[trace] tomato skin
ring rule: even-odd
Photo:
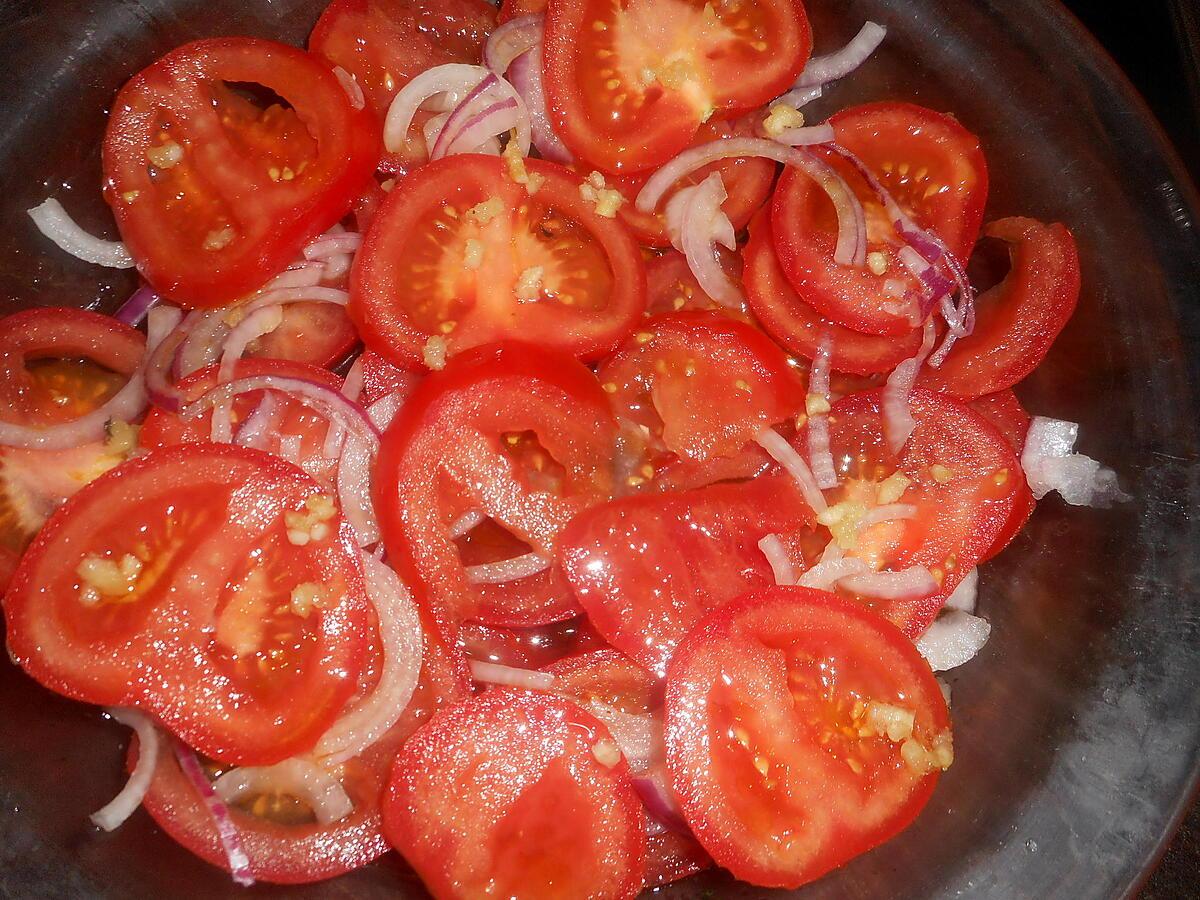
[[[983,234],[1009,243],[1013,268],[1003,282],[977,298],[977,320],[972,334],[959,340],[939,369],[927,368],[922,375],[920,384],[966,400],[1001,391],[1019,382],[1037,367],[1073,314],[1078,301],[1081,279],[1077,248],[1071,232],[1061,224],[1044,225],[1032,219],[1006,218],[987,225]]]
[[[1011,388],[970,401],[968,405],[998,429],[1013,449],[1018,459],[1023,449],[1031,421],[1031,416],[1022,406]],[[1018,492],[1010,519],[990,549],[985,553],[979,562],[985,562],[999,554],[1022,530],[1036,507],[1036,501],[1028,485],[1023,471],[1018,474],[1024,488]]]
[[[527,15],[536,15],[544,13],[547,5],[547,0],[504,0],[500,5],[497,22],[501,23]]]
[[[329,520],[329,536],[300,549],[287,541],[283,510],[297,510],[321,488],[298,469],[264,453],[228,445],[191,445],[157,451],[119,466],[81,490],[53,515],[24,554],[4,599],[9,649],[27,673],[52,690],[87,703],[141,707],[209,757],[241,765],[267,765],[308,749],[335,718],[350,695],[360,668],[369,617],[360,559],[349,526],[337,516]],[[94,557],[119,559],[137,553],[141,561],[126,593],[85,598],[78,568]],[[288,555],[287,572],[340,599],[311,609],[305,617],[274,608],[290,600],[289,587],[269,581],[262,567],[281,564],[280,553]],[[264,648],[282,643],[289,669],[281,669]],[[267,620],[293,630],[280,638],[266,626]]]
[[[839,144],[857,155],[883,182],[919,225],[937,233],[961,262],[967,260],[978,234],[988,190],[987,166],[978,139],[952,117],[908,103],[883,102],[853,107],[830,117]],[[922,319],[916,305],[900,296],[888,300],[887,285],[892,280],[906,289],[915,289],[917,282],[897,258],[895,233],[863,179],[845,163],[835,157],[828,160],[845,178],[867,209],[868,250],[884,254],[888,269],[880,276],[866,268],[840,266],[833,262],[837,226],[832,203],[815,181],[791,166],[782,175],[772,206],[772,230],[779,261],[796,294],[822,316],[851,329],[874,335],[905,335]]]
[[[762,104],[786,91],[801,73],[811,51],[811,31],[803,5],[793,0],[760,0],[750,7],[710,8],[718,23],[688,4],[637,0],[620,6],[620,21],[602,0],[561,0],[546,7],[543,77],[551,126],[576,157],[608,172],[640,172],[664,163],[690,144],[699,128],[715,111],[721,118]],[[753,28],[753,34],[726,38],[742,19]],[[649,85],[640,79],[645,68],[656,73]],[[625,72],[639,72],[636,84]]]
[[[561,535],[559,557],[573,589],[596,629],[616,648],[660,676],[675,647],[706,613],[747,591],[772,585],[775,579],[757,542],[769,533],[788,535],[808,528],[813,514],[788,477],[766,475],[745,483],[720,484],[678,494],[645,495],[623,498],[594,508],[577,516]]]
[[[422,603],[454,637],[457,623],[469,619],[505,626],[533,626],[571,617],[579,611],[555,566],[542,574],[500,585],[471,585],[449,526],[468,509],[481,509],[536,551],[552,556],[559,531],[578,511],[611,495],[611,476],[607,470],[616,430],[602,392],[592,373],[575,360],[526,345],[513,343],[473,350],[453,360],[445,369],[426,378],[395,418],[384,437],[376,470],[375,497],[388,554]],[[516,459],[507,457],[502,434],[533,432],[562,471],[558,483],[539,483]]]
[[[786,278],[776,254],[769,214],[757,215],[750,227],[750,239],[744,250],[745,265],[743,275],[747,300],[762,327],[785,348],[810,360],[815,359],[824,336],[831,338],[831,367],[835,371],[861,375],[889,372],[902,361],[914,357],[921,346],[922,329],[917,328],[896,336],[865,335],[822,316],[800,298]]]
[[[598,760],[593,747],[612,739],[602,724],[571,702],[539,693],[493,689],[440,713],[417,732],[396,758],[383,802],[384,831],[389,841],[417,871],[425,887],[437,898],[475,897],[493,887],[505,895],[531,898],[572,896],[634,898],[641,889],[645,855],[645,819],[622,758],[610,767]]]
[[[465,153],[433,162],[401,180],[385,199],[356,258],[352,274],[349,312],[368,347],[402,368],[420,368],[424,363],[424,351],[430,337],[444,339],[448,354],[503,340],[526,340],[588,360],[610,352],[629,331],[645,309],[645,275],[637,246],[621,222],[601,216],[579,194],[581,179],[560,166],[533,158],[525,161],[527,171],[544,179],[533,196],[509,177],[504,161],[495,157]],[[531,303],[516,299],[520,278],[539,267],[539,300]],[[503,207],[482,224],[464,214],[497,198]],[[467,241],[475,241],[482,249],[473,269],[466,261]],[[452,229],[462,248],[442,246],[449,238],[437,228]],[[560,235],[553,245],[547,241],[550,234]],[[444,280],[435,283],[431,270]]]
[[[666,708],[668,768],[684,814],[702,847],[737,878],[761,886],[794,888],[811,881],[899,833],[916,818],[937,785],[936,768],[925,775],[902,760],[899,743],[878,732],[861,734],[862,713],[853,713],[854,699],[897,705],[915,714],[910,738],[927,751],[949,742],[949,716],[934,675],[909,640],[885,620],[831,594],[795,587],[776,587],[740,598],[710,615],[681,645],[668,668]],[[853,731],[838,732],[844,723]]]
[[[256,38],[218,38],[196,41],[177,48],[128,81],[114,101],[102,148],[106,195],[122,235],[144,278],[160,293],[189,308],[222,306],[256,289],[295,258],[303,245],[344,216],[375,165],[379,126],[370,110],[355,110],[328,64],[296,48]],[[216,110],[216,82],[246,82],[268,86],[292,105],[294,113],[262,114],[256,122],[234,126]],[[147,167],[148,154],[171,143],[180,148],[178,161],[169,161],[152,180]],[[277,156],[295,152],[302,155],[303,170],[291,178],[270,175]],[[221,104],[243,115],[251,104],[221,93]],[[283,136],[269,132],[271,121],[293,130]]]
[[[319,367],[335,366],[347,357],[358,341],[357,332],[342,307],[334,304],[313,302],[288,304],[282,306],[282,322],[277,328],[252,342],[247,348],[246,357],[289,360]]]

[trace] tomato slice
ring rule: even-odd
[[[307,241],[329,228],[345,214],[375,166],[379,126],[370,110],[355,110],[328,63],[295,48],[267,40],[239,37],[200,40],[177,48],[131,79],[114,100],[103,147],[105,195],[140,272],[160,293],[186,306],[219,307],[256,289],[293,260]],[[275,95],[262,107],[238,91],[243,84]]]
[[[397,394],[406,399],[416,387],[420,380],[420,376],[408,370],[400,369],[372,351],[364,350],[361,357],[363,382],[360,400],[363,404],[368,406],[385,396]]]
[[[904,335],[923,319],[914,298],[920,282],[904,267],[897,254],[902,245],[873,192],[847,162],[835,157],[829,159],[863,203],[867,218],[868,252],[883,254],[882,275],[867,267],[841,266],[833,261],[837,230],[834,206],[825,191],[801,171],[790,166],[782,176],[772,206],[772,229],[780,263],[798,296],[821,315],[848,328],[876,335]],[[935,231],[961,262],[969,256],[979,230],[988,188],[987,166],[977,138],[951,117],[912,104],[887,102],[854,107],[831,117],[838,143],[861,159],[918,225]]]
[[[334,719],[353,690],[369,628],[361,562],[350,530],[315,481],[294,467],[261,452],[224,445],[195,445],[160,450],[122,465],[86,486],[53,515],[24,555],[4,600],[9,649],[24,669],[46,687],[84,702],[141,707],[206,755],[232,764],[264,766],[309,748]],[[309,540],[301,545],[290,534],[299,528]]]
[[[548,109],[554,129],[575,156],[605,171],[644,171],[665,162],[692,142],[700,126],[716,113],[724,115],[758,106],[786,91],[802,71],[811,51],[811,32],[803,5],[797,0],[756,0],[735,5],[707,4],[685,0],[634,0],[620,4],[594,0],[562,0],[548,5],[545,21],[544,78]]]
[[[711,298],[699,284],[682,254],[672,250],[646,262],[647,294],[647,315],[654,316],[663,313],[694,311],[716,312],[753,324],[747,311],[727,308]],[[742,257],[737,253],[724,252],[722,247],[721,258],[724,268],[737,282],[741,282]]]
[[[573,703],[544,694],[494,689],[440,713],[414,735],[397,756],[383,800],[384,831],[389,841],[410,863],[433,895],[445,898],[481,896],[488,893],[526,898],[575,897],[635,898],[641,888],[645,856],[644,815],[624,764],[604,726]]]
[[[598,215],[597,208],[580,195],[581,180],[560,166],[532,159],[525,162],[529,174],[544,179],[533,194],[512,180],[502,159],[479,155],[459,155],[431,163],[399,182],[384,202],[356,259],[349,312],[368,346],[401,367],[419,367],[435,344],[451,355],[472,347],[505,339],[520,339],[589,359],[610,351],[630,330],[645,307],[645,279],[638,248],[621,222]]]
[[[342,306],[328,303],[303,302],[282,305],[282,321],[278,327],[253,341],[247,348],[246,356],[294,361],[320,367],[334,366],[346,358],[358,341],[357,332]]]
[[[970,401],[968,405],[995,426],[1009,443],[1018,459],[1021,455],[1032,419],[1029,413],[1024,409],[1011,388]],[[1009,520],[991,548],[986,552],[980,561],[984,562],[996,556],[1011,543],[1024,527],[1036,507],[1036,502],[1022,469],[1018,474],[1024,488],[1019,491]]]
[[[762,886],[794,888],[813,880],[899,833],[915,819],[933,792],[939,773],[954,759],[948,711],[933,673],[908,639],[881,618],[833,595],[801,588],[774,588],[742,598],[709,616],[681,645],[669,667],[666,706],[668,767],[685,815],[701,845],[738,879]]]
[[[547,4],[547,0],[503,0],[499,9],[497,21],[501,23],[524,16],[544,14]]]
[[[943,395],[917,389],[909,404],[917,426],[898,457],[891,453],[884,438],[880,391],[857,393],[836,402],[828,416],[831,453],[839,465],[840,486],[827,494],[834,537],[848,554],[865,560],[873,569],[896,571],[918,566],[929,570],[940,589],[929,596],[903,600],[858,599],[915,639],[930,625],[945,599],[1002,535],[1025,486],[1017,457],[1000,432],[978,413]],[[908,506],[911,516],[859,527],[863,517],[878,503]],[[899,472],[899,494],[881,502],[885,482]],[[794,440],[797,448],[806,448],[807,432],[803,429]]]
[[[1005,279],[978,299],[974,333],[958,341],[940,368],[926,368],[920,381],[923,385],[967,400],[1003,390],[1023,379],[1037,367],[1074,312],[1080,291],[1080,269],[1075,239],[1064,225],[1045,225],[1032,219],[1008,218],[987,225],[983,234],[1008,243],[1013,267]]]
[[[676,486],[702,484],[733,477],[751,477],[768,464],[764,452],[752,441],[761,430],[794,416],[804,402],[803,384],[780,348],[754,327],[710,312],[682,312],[656,316],[646,320],[626,343],[599,370],[597,376],[609,396],[624,437],[623,453],[633,459],[627,486],[636,487],[661,477],[672,477]]]
[[[610,462],[616,432],[604,396],[591,372],[572,358],[513,343],[499,348],[481,348],[453,361],[444,371],[429,376],[402,408],[384,437],[376,472],[376,502],[389,555],[421,602],[448,628],[470,618],[494,625],[531,626],[572,617],[579,609],[555,564],[539,573],[501,583],[472,583],[467,566],[536,552],[552,560],[559,532],[579,511],[611,495]],[[489,520],[456,540],[454,524],[470,511],[481,511]]]
[[[564,658],[589,652],[607,646],[584,615],[534,628],[508,628],[469,622],[463,625],[459,634],[460,645],[469,659],[526,669],[539,669],[553,665]]]
[[[679,180],[664,196],[655,212],[643,213],[634,206],[635,199],[649,177],[648,173],[613,176],[612,183],[627,200],[617,212],[641,243],[655,247],[669,247],[671,243],[663,212],[671,197],[686,187],[698,184],[715,172],[720,174],[728,197],[721,206],[736,231],[740,232],[769,197],[774,183],[777,167],[774,162],[760,157],[727,159],[704,167]],[[694,143],[699,144],[731,137],[753,135],[752,123],[748,117],[737,121],[712,120],[702,125]]]
[[[810,526],[812,513],[789,478],[772,474],[739,484],[721,484],[679,494],[645,495],[623,498],[582,513],[564,530],[560,543],[560,559],[572,587],[596,629],[617,649],[661,676],[676,645],[707,612],[747,591],[774,584],[774,577],[757,543],[768,534],[793,535]]]
[[[800,298],[786,278],[776,254],[770,217],[760,213],[751,225],[749,241],[744,250],[744,280],[746,297],[762,327],[786,348],[810,360],[815,359],[822,341],[829,338],[832,367],[836,371],[864,375],[891,371],[899,363],[916,355],[921,345],[922,328],[914,328],[903,334],[893,336],[869,335],[850,329],[822,316]]]

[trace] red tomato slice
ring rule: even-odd
[[[358,341],[357,333],[344,308],[334,304],[305,302],[282,305],[282,322],[277,328],[253,341],[247,348],[246,356],[294,361],[320,367],[334,366],[346,358]]]
[[[757,543],[768,534],[790,535],[809,526],[812,514],[791,480],[782,476],[764,476],[742,484],[722,484],[680,494],[644,495],[620,499],[580,514],[561,535],[560,558],[571,585],[594,626],[613,646],[652,671],[662,674],[674,648],[694,624],[709,611],[748,591],[774,584],[774,577]]]
[[[671,197],[687,186],[699,184],[715,171],[720,174],[728,196],[721,208],[730,219],[735,230],[741,231],[770,196],[776,173],[777,165],[764,157],[727,159],[704,167],[679,180],[663,197],[654,213],[641,213],[633,203],[649,177],[648,173],[615,176],[611,182],[627,200],[617,212],[641,243],[655,247],[669,247],[671,243],[663,211]],[[747,119],[737,122],[713,120],[701,126],[695,140],[696,144],[737,136],[753,136],[752,122]]]
[[[500,6],[497,21],[501,23],[527,15],[538,15],[544,13],[547,5],[547,0],[503,0]]]
[[[750,239],[744,250],[744,280],[746,297],[762,327],[787,349],[810,360],[815,358],[823,338],[830,338],[832,368],[837,371],[863,375],[892,371],[901,361],[914,357],[921,346],[922,328],[916,328],[895,336],[868,335],[845,327],[822,316],[800,298],[786,278],[776,254],[769,215],[759,214],[750,227]]]
[[[585,617],[582,616],[534,628],[508,628],[469,622],[463,625],[459,634],[459,644],[469,659],[526,669],[539,669],[555,664],[563,658],[592,651],[607,646]]]
[[[420,376],[410,371],[398,368],[370,350],[364,350],[361,357],[363,369],[363,383],[360,401],[368,406],[383,397],[393,394],[399,394],[406,399],[420,382]]]
[[[354,688],[369,624],[361,564],[351,531],[317,483],[296,468],[264,453],[230,446],[198,444],[158,451],[120,466],[85,487],[52,516],[24,556],[4,600],[10,651],[23,668],[43,685],[72,698],[103,705],[127,705],[145,709],[190,744],[213,758],[240,765],[267,765],[308,749],[337,715]],[[289,532],[307,526],[310,539],[303,547],[292,542]]]
[[[931,796],[939,774],[953,759],[949,716],[936,679],[911,642],[884,620],[831,594],[799,588],[773,588],[741,599],[709,616],[681,645],[669,668],[666,706],[668,767],[686,817],[701,845],[738,879],[762,886],[794,888],[811,881],[898,834],[914,820]]]
[[[389,841],[415,869],[428,890],[438,898],[478,897],[486,893],[527,898],[573,897],[634,898],[641,889],[645,855],[644,816],[625,766],[604,726],[571,702],[539,693],[491,690],[439,714],[417,732],[397,756],[383,800],[384,831]]]
[[[1063,224],[1045,225],[1032,219],[1008,218],[989,224],[984,235],[1005,241],[1010,247],[1012,267],[1006,279],[977,299],[977,320],[972,334],[958,341],[939,369],[925,368],[920,379],[923,385],[967,400],[1003,390],[1019,382],[1037,367],[1074,312],[1080,291],[1080,272],[1077,248],[1070,232]]]
[[[860,600],[914,638],[925,631],[947,597],[1001,536],[1025,487],[1018,459],[1002,435],[980,415],[947,397],[919,389],[913,393],[910,406],[917,425],[898,458],[891,453],[884,438],[879,390],[854,394],[835,403],[828,417],[832,458],[843,461],[839,469],[841,485],[826,495],[841,523],[833,528],[835,536],[849,535],[842,548],[878,569],[898,571],[917,566],[928,568],[941,589],[931,596],[907,600]],[[913,507],[912,517],[887,521],[854,530],[860,520],[878,501],[879,486],[897,471],[910,483],[894,502]],[[796,436],[796,447],[806,448],[807,434],[805,429]]]
[[[772,229],[781,267],[801,300],[825,317],[854,330],[876,335],[905,335],[922,320],[916,302],[906,298],[906,291],[916,292],[919,283],[896,256],[901,244],[880,204],[861,177],[844,161],[832,157],[829,161],[843,176],[863,203],[867,216],[868,252],[883,254],[886,268],[879,276],[867,267],[840,266],[833,262],[837,231],[835,209],[827,194],[808,176],[790,166],[781,178],[772,207]],[[937,233],[961,262],[967,260],[979,230],[988,188],[987,166],[977,138],[951,117],[912,104],[887,102],[854,107],[831,117],[838,143],[859,156],[918,224]]]
[[[663,313],[694,311],[716,312],[754,324],[745,310],[734,310],[717,303],[700,286],[683,255],[673,250],[646,262],[647,292],[647,315],[654,316]],[[741,281],[742,257],[736,253],[721,252],[721,259],[726,270],[737,282]]]
[[[186,306],[218,307],[255,290],[292,261],[307,241],[329,228],[347,212],[375,165],[379,126],[370,110],[355,110],[328,63],[295,48],[266,40],[240,37],[200,40],[176,49],[131,79],[114,101],[103,148],[105,194],[140,272],[159,292]],[[262,108],[232,88],[239,83],[260,86],[284,100]]]
[[[996,427],[1013,449],[1018,459],[1022,453],[1032,417],[1022,406],[1011,389],[1007,389],[972,401],[968,405]],[[1036,507],[1036,501],[1021,469],[1019,476],[1024,488],[1019,491],[1009,521],[993,545],[980,561],[984,562],[999,554],[1021,531]]]
[[[763,429],[794,416],[805,400],[802,383],[779,347],[754,327],[713,313],[685,312],[660,315],[643,322],[639,329],[599,370],[597,376],[609,396],[625,439],[624,454],[636,460],[626,482],[633,488],[667,474],[678,484],[700,485],[731,477],[751,477],[769,462],[753,439]],[[711,464],[718,467],[711,474],[706,471]]]
[[[534,159],[525,163],[529,173],[544,179],[534,194],[512,180],[502,159],[479,155],[460,155],[433,162],[403,180],[388,194],[355,261],[349,312],[368,346],[397,365],[413,369],[429,359],[426,350],[439,343],[449,355],[497,340],[520,339],[589,359],[610,351],[633,326],[645,307],[645,277],[637,247],[622,223],[602,216],[580,193],[581,181],[562,167]]]
[[[444,371],[429,376],[400,411],[385,436],[377,465],[376,500],[389,557],[426,607],[451,631],[462,621],[473,619],[496,625],[529,626],[565,619],[579,611],[555,564],[541,573],[500,584],[472,583],[466,566],[489,561],[475,554],[502,552],[506,534],[509,557],[535,551],[552,559],[560,529],[581,510],[611,495],[610,461],[616,432],[604,396],[590,371],[571,358],[517,344],[477,350],[453,361]],[[480,510],[492,521],[479,543],[454,538],[452,526],[468,511]]]
[[[684,0],[636,0],[620,5],[593,0],[561,0],[548,6],[545,21],[544,78],[548,109],[554,130],[577,157],[605,171],[644,171],[665,162],[691,143],[701,125],[717,112],[725,115],[761,105],[786,91],[802,71],[811,51],[811,33],[804,7],[798,0],[759,0],[733,5],[689,3]]]

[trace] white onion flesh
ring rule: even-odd
[[[372,467],[378,448],[356,435],[350,437],[344,442],[337,472],[337,487],[339,504],[346,519],[354,532],[358,546],[367,547],[379,540],[381,535],[377,516],[375,511],[371,485]]]
[[[917,507],[913,505],[896,503],[876,506],[868,510],[861,520],[860,525],[860,531],[874,525],[894,521],[912,519],[917,515]]]
[[[504,686],[544,691],[552,689],[555,681],[553,674],[549,673],[476,660],[470,660],[469,665],[472,678],[478,682]]]
[[[385,148],[392,153],[400,152],[404,147],[409,129],[417,110],[437,106],[437,112],[455,108],[471,91],[492,74],[485,67],[458,63],[451,63],[428,69],[415,77],[399,91],[389,107],[385,120],[383,134]]]
[[[836,557],[824,559],[806,571],[799,577],[797,584],[803,587],[829,591],[833,590],[842,579],[870,572],[870,568],[863,560],[851,557]]]
[[[827,504],[806,462],[774,428],[765,428],[755,437],[758,444],[793,478],[806,502],[819,514],[827,509]]]
[[[489,36],[484,48],[484,60],[489,69],[498,75],[504,75],[514,59],[542,41],[542,15],[534,14],[514,18],[496,27]]]
[[[361,246],[363,236],[357,232],[344,232],[338,233],[327,233],[311,243],[304,248],[303,254],[306,259],[312,261],[319,261],[335,256],[355,253]]]
[[[777,585],[795,585],[797,581],[792,563],[780,538],[775,534],[768,534],[758,542],[758,546],[766,558],[770,566]]]
[[[656,756],[661,756],[661,726],[650,714],[632,714],[596,700],[592,700],[586,704],[586,708],[607,727],[633,772],[644,772]]]
[[[340,66],[335,66],[333,72],[346,93],[352,107],[357,110],[362,110],[365,106],[365,98],[363,90],[352,74]]]
[[[251,342],[273,331],[281,325],[283,320],[282,306],[273,305],[260,308],[249,314],[232,329],[225,339],[217,377],[218,384],[233,380],[238,362]],[[231,443],[233,439],[232,426],[232,397],[214,406],[211,422],[211,441],[219,443]]]
[[[1029,429],[1020,461],[1030,488],[1037,499],[1041,499],[1052,491],[1057,491],[1068,504],[1080,506],[1109,507],[1115,502],[1124,502],[1132,498],[1121,490],[1116,473],[1090,457],[1073,452],[1079,429],[1076,423],[1039,416],[1034,416]]]
[[[249,858],[246,853],[239,834],[227,807],[208,778],[194,751],[177,741],[173,741],[173,748],[182,772],[202,799],[212,819],[227,860],[234,881],[244,887],[255,884]]]
[[[449,529],[451,537],[458,538],[463,536],[468,533],[484,521],[488,517],[480,510],[471,510],[464,513],[455,521],[451,524]]]
[[[354,805],[338,778],[332,773],[315,763],[297,758],[291,758],[270,766],[260,767],[237,767],[226,772],[214,781],[214,789],[225,803],[234,803],[247,795],[267,793],[287,794],[303,801],[311,808],[318,823],[325,827],[353,813]]]
[[[28,214],[40,232],[67,253],[86,262],[112,268],[131,268],[136,264],[124,243],[97,238],[84,230],[71,218],[58,200],[50,198],[39,205],[29,210]]]
[[[547,570],[552,562],[548,558],[534,551],[520,556],[496,562],[469,566],[465,569],[468,581],[473,584],[501,584],[533,576]]]
[[[824,412],[809,416],[807,424],[807,439],[809,460],[816,485],[823,490],[837,487],[838,480],[831,450],[828,416]],[[809,392],[829,400],[831,389],[830,383],[833,340],[832,335],[827,332],[821,336],[810,373]]]
[[[127,820],[141,804],[153,780],[159,751],[159,733],[153,722],[143,713],[127,708],[108,708],[106,713],[116,721],[134,730],[138,739],[138,758],[133,770],[123,788],[110,802],[89,817],[92,822],[105,831],[113,831]]]
[[[730,220],[721,207],[728,196],[720,173],[713,172],[699,184],[681,189],[668,202],[665,210],[668,229],[673,244],[685,257],[691,272],[704,292],[721,305],[734,309],[742,308],[744,298],[741,291],[723,270],[716,248],[719,244],[731,250],[737,249],[735,231]]]
[[[794,88],[818,87],[839,79],[853,72],[867,60],[881,44],[887,33],[886,27],[872,21],[867,21],[853,39],[837,52],[811,58],[796,83]]]
[[[931,318],[925,324],[922,343],[915,356],[898,364],[888,378],[881,397],[884,435],[893,454],[899,454],[917,425],[911,411],[910,397],[922,365],[932,350],[937,331]]]
[[[917,649],[935,671],[945,671],[964,664],[974,657],[987,642],[992,627],[986,620],[961,610],[949,610],[942,613],[916,642]]]
[[[939,585],[928,569],[921,567],[911,567],[900,571],[869,572],[845,577],[839,580],[839,586],[857,595],[884,600],[911,600],[930,596],[938,591]]]
[[[977,568],[972,568],[963,578],[959,584],[947,599],[944,605],[944,609],[958,610],[969,613],[974,613],[976,607],[979,575]]]

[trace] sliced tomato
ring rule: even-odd
[[[614,348],[641,315],[645,305],[645,278],[638,248],[621,222],[601,216],[580,194],[581,181],[565,169],[545,161],[527,160],[528,173],[544,179],[533,194],[510,178],[503,160],[483,155],[460,155],[433,162],[399,182],[384,202],[355,262],[350,313],[368,346],[399,366],[420,367],[432,340],[450,356],[477,345],[518,338],[590,360]]]
[[[247,347],[246,356],[294,361],[320,367],[331,367],[345,359],[358,341],[357,333],[343,307],[328,303],[303,302],[283,304],[281,325],[254,341]]]
[[[727,159],[701,168],[681,179],[665,193],[656,211],[643,214],[633,203],[649,177],[648,173],[620,175],[613,177],[612,183],[626,199],[617,213],[641,243],[655,247],[670,247],[671,241],[667,230],[664,211],[670,198],[686,187],[698,184],[715,172],[721,175],[728,197],[721,206],[736,231],[741,231],[771,194],[777,167],[774,162],[761,157]],[[699,144],[732,137],[753,135],[752,123],[748,117],[738,121],[711,120],[700,127],[694,143]]]
[[[337,715],[355,687],[369,623],[361,563],[352,532],[315,481],[296,468],[259,451],[224,445],[195,444],[157,451],[116,468],[85,487],[54,514],[24,555],[4,600],[10,652],[20,665],[43,685],[85,703],[142,707],[207,756],[234,764],[267,765],[308,749]],[[307,525],[307,542],[300,546],[290,533]]]
[[[781,267],[801,300],[821,315],[851,329],[875,335],[907,335],[923,318],[917,299],[919,283],[898,258],[901,243],[880,204],[861,176],[842,159],[832,156],[828,159],[863,203],[867,218],[868,252],[882,254],[881,275],[868,267],[840,266],[833,261],[838,225],[833,204],[823,189],[802,171],[790,166],[782,176],[772,206],[772,229]],[[918,225],[934,231],[961,262],[967,260],[978,233],[989,186],[986,163],[978,139],[952,117],[908,103],[883,102],[854,107],[831,117],[838,143],[861,159]]]
[[[1018,459],[1023,450],[1032,417],[1022,406],[1011,388],[970,401],[968,405],[996,427],[1013,449]],[[981,562],[991,559],[1008,546],[1025,525],[1036,507],[1036,501],[1021,469],[1018,475],[1025,488],[1018,493],[1009,521],[993,545],[985,554]]]
[[[597,630],[616,648],[652,671],[662,674],[671,652],[692,626],[709,611],[748,591],[774,584],[774,576],[757,542],[768,534],[791,535],[806,529],[813,515],[790,479],[773,474],[740,484],[722,484],[679,494],[645,495],[620,499],[580,514],[561,535],[560,559],[577,597]]]
[[[873,569],[895,571],[921,566],[929,570],[939,589],[928,596],[899,600],[856,599],[890,620],[914,640],[930,625],[945,599],[1002,535],[1026,486],[1017,457],[1001,433],[978,413],[943,395],[917,389],[909,404],[917,426],[898,456],[892,454],[884,437],[880,391],[857,393],[836,402],[829,415],[830,445],[834,460],[839,460],[840,485],[826,495],[832,509],[825,519],[835,522],[832,533],[846,552],[867,562]],[[861,520],[880,500],[884,482],[899,472],[903,491],[882,504],[907,506],[911,515],[860,527]],[[802,429],[794,441],[798,448],[806,447],[807,431]]]
[[[370,110],[356,110],[327,62],[295,48],[263,39],[239,37],[200,40],[177,48],[131,79],[114,100],[103,147],[105,195],[141,274],[162,294],[188,307],[222,306],[260,287],[296,257],[305,243],[343,218],[375,166],[379,125]],[[247,84],[274,97],[261,106],[236,89]]]
[[[556,664],[559,660],[596,650],[606,645],[584,615],[534,628],[508,628],[469,622],[463,625],[459,634],[460,645],[470,659],[525,669],[538,669]]]
[[[712,860],[695,839],[689,835],[665,829],[652,832],[647,837],[647,859],[644,887],[649,890],[681,880],[698,872],[712,867]]]
[[[675,486],[697,486],[733,477],[752,477],[770,462],[753,440],[761,430],[793,417],[805,401],[802,382],[779,347],[754,327],[710,312],[682,312],[656,316],[646,320],[626,343],[600,368],[597,376],[610,398],[624,437],[623,455],[630,459],[629,487],[669,476]]]
[[[547,5],[547,0],[504,0],[500,5],[498,16],[498,22],[502,23],[515,18],[530,15],[538,15],[544,13]]]
[[[645,860],[644,814],[631,785],[627,769],[604,726],[573,703],[544,694],[495,689],[438,714],[414,735],[397,756],[383,800],[384,831],[389,841],[414,868],[434,897],[474,897],[489,893],[526,898],[577,897],[633,898],[640,892]]]
[[[868,335],[843,326],[822,316],[800,298],[787,279],[777,258],[769,214],[759,214],[750,227],[750,239],[744,250],[744,280],[746,297],[762,327],[787,349],[810,360],[815,358],[823,340],[829,340],[832,370],[861,375],[889,372],[901,362],[916,355],[922,340],[922,328],[911,328],[907,333],[893,336]]]
[[[717,112],[724,116],[758,106],[786,91],[801,73],[811,51],[811,33],[804,7],[798,0],[754,0],[734,6],[674,0],[635,0],[621,5],[594,0],[561,0],[548,6],[545,20],[544,83],[552,127],[576,157],[608,172],[639,172],[659,166],[691,143],[701,125]]]
[[[959,340],[939,369],[926,368],[920,381],[923,385],[967,400],[1003,390],[1019,382],[1037,367],[1072,315],[1077,303],[1081,284],[1078,254],[1074,238],[1066,227],[1060,224],[1046,225],[1031,219],[1007,218],[987,225],[983,234],[1009,244],[1012,266],[1007,278],[977,299],[977,318],[972,334]]]
[[[710,615],[681,645],[669,667],[666,704],[668,769],[685,815],[701,845],[738,879],[762,886],[794,888],[811,881],[898,834],[915,819],[933,792],[939,774],[953,759],[949,714],[934,675],[909,640],[889,623],[853,604],[823,592],[787,587],[751,594]]]
[[[717,312],[745,321],[750,321],[749,314],[744,310],[736,310],[723,306],[709,296],[699,284],[682,254],[672,250],[646,262],[647,292],[647,314],[653,316],[663,313],[691,311]],[[721,260],[728,274],[740,283],[742,276],[742,259],[740,255],[721,249]]]
[[[469,618],[496,625],[529,626],[570,618],[579,610],[556,565],[536,574],[502,583],[472,583],[469,566],[534,552],[553,560],[559,530],[581,510],[611,495],[610,463],[616,431],[603,393],[591,372],[572,358],[514,343],[498,348],[481,348],[453,361],[444,371],[428,376],[401,410],[384,437],[376,472],[376,502],[390,559],[413,587],[418,600],[451,629]],[[467,512],[482,512],[489,520],[464,535],[454,527]]]

